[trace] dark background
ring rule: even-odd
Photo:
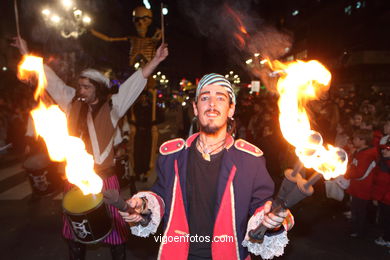
[[[274,49],[278,51],[285,46],[290,46],[289,51],[273,57],[284,59],[289,58],[318,59],[332,71],[334,84],[353,84],[359,88],[368,88],[373,85],[388,87],[390,80],[390,39],[389,35],[390,15],[390,1],[382,0],[248,0],[242,1],[190,0],[165,0],[164,3],[170,11],[165,18],[166,37],[170,50],[170,56],[160,67],[170,80],[172,88],[178,88],[178,82],[183,78],[194,80],[206,73],[215,72],[225,74],[232,69],[239,74],[243,82],[248,82],[254,78],[244,61],[254,52],[249,45],[239,46],[234,36],[237,31],[237,21],[226,9],[232,8],[248,31],[247,41],[265,53]],[[44,6],[51,6],[59,1],[39,0],[18,0],[21,35],[28,41],[31,50],[46,57],[71,53],[75,53],[77,57],[76,69],[88,66],[111,68],[115,71],[127,71],[129,44],[125,42],[108,43],[96,38],[89,33],[84,34],[76,40],[71,38],[62,38],[57,31],[45,25],[40,13]],[[142,1],[118,0],[78,0],[78,7],[88,12],[93,20],[91,28],[113,37],[132,35],[136,34],[131,18],[131,12],[137,6],[142,5]],[[0,66],[14,70],[19,57],[18,53],[9,44],[9,38],[16,34],[13,0],[2,0],[1,4],[0,51]],[[154,17],[151,32],[160,25],[160,1],[150,1]],[[281,35],[287,35],[288,39],[281,40]]]

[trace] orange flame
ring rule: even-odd
[[[247,30],[246,29],[242,24],[239,28],[242,33],[244,34],[248,34]]]
[[[28,78],[33,75],[31,74],[37,71],[41,71],[43,73],[37,73],[38,79],[38,85],[34,94],[34,100],[38,100],[39,96],[42,94],[47,83],[45,75],[43,72],[44,71],[43,66],[43,59],[40,57],[29,55],[24,55],[20,64],[18,67],[18,78],[23,79],[28,79]]]
[[[314,60],[306,62],[299,60],[288,64],[284,64],[280,62],[273,62],[274,69],[279,70],[283,72],[277,83],[277,89],[280,95],[278,103],[280,112],[279,118],[281,131],[285,139],[296,148],[296,153],[299,158],[306,168],[312,168],[324,175],[324,178],[329,179],[345,173],[347,164],[347,156],[344,150],[330,145],[325,148],[323,144],[322,136],[311,129],[309,117],[306,111],[305,105],[307,101],[316,99],[320,93],[327,91],[331,78],[330,72],[320,63]]]
[[[242,48],[245,46],[245,41],[243,37],[239,34],[237,33],[233,33],[234,36],[238,43],[241,49]]]
[[[239,30],[241,32],[244,34],[248,34],[243,22],[241,20],[239,16],[231,7],[226,4],[224,6],[233,19]]]
[[[247,39],[249,36],[248,32],[244,24],[237,13],[229,6],[226,3],[224,6],[230,16],[233,20],[237,28],[234,28],[237,30],[233,34],[238,43],[240,48],[244,48],[246,43]]]
[[[48,107],[40,100],[39,105],[34,109],[31,112],[37,134],[41,136],[45,141],[51,160],[61,162],[66,161],[66,175],[69,182],[74,184],[80,188],[84,195],[91,194],[96,194],[102,191],[103,181],[94,171],[94,161],[92,156],[86,152],[84,142],[80,138],[74,137],[69,135],[67,127],[67,121],[65,113],[56,105],[52,105]],[[34,96],[36,100],[42,95],[47,83],[43,68],[43,59],[40,57],[25,55],[22,61],[18,67],[18,75],[20,79],[27,79],[32,73],[36,73],[38,77],[38,86]]]

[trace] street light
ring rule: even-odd
[[[88,16],[84,16],[82,20],[84,24],[90,24],[91,22],[91,18]]]
[[[45,7],[41,12],[43,18],[47,25],[56,28],[65,39],[70,37],[77,38],[81,35],[86,32],[87,28],[91,23],[92,19],[80,9],[78,9],[72,0],[62,0],[61,3],[63,5],[56,5],[56,7],[50,9]]]
[[[143,0],[143,3],[146,8],[150,10],[151,8],[151,6],[148,0]]]
[[[80,18],[82,15],[82,11],[78,9],[77,9],[73,11],[74,16],[76,19],[80,19]]]
[[[253,53],[253,56],[249,57],[248,58],[245,62],[248,67],[252,69],[255,68],[262,68],[267,62],[268,64],[268,59],[264,58],[261,53],[255,52],[257,53]]]
[[[168,85],[169,81],[166,76],[167,75],[162,74],[160,71],[158,72],[152,76],[154,80],[155,79],[158,83],[159,82],[160,85],[166,87]]]
[[[73,2],[70,0],[62,0],[62,5],[63,5],[65,9],[69,10],[73,5]]]
[[[229,73],[225,75],[225,78],[230,81],[230,82],[234,84],[238,84],[240,83],[240,79],[239,75],[234,73],[234,71],[230,71]]]
[[[42,13],[44,16],[49,16],[50,14],[51,13],[49,9],[44,9],[43,8]]]
[[[54,14],[54,15],[50,17],[51,22],[55,23],[53,24],[58,24],[61,20],[61,19],[58,15]]]

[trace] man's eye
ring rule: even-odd
[[[217,96],[217,100],[220,101],[225,101],[225,97],[223,96]]]
[[[201,101],[206,101],[210,98],[207,96],[202,96],[201,99]]]

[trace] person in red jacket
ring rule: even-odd
[[[371,130],[367,130],[359,129],[354,132],[352,141],[356,151],[353,156],[352,161],[347,171],[346,178],[350,180],[350,185],[347,191],[351,196],[352,230],[351,237],[358,237],[364,236],[366,227],[367,208],[371,199],[371,194],[373,178],[372,170],[376,167],[377,149],[371,146],[372,142],[373,134]]]
[[[383,232],[383,236],[381,236],[375,240],[375,243],[382,246],[386,246],[390,248],[390,139],[386,144],[380,145],[381,156],[376,167],[373,182],[372,199],[378,201],[379,213],[379,222]]]

